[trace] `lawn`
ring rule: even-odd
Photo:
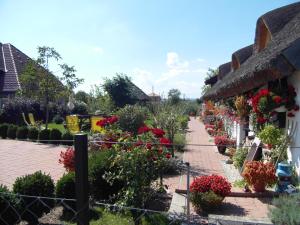
[[[66,130],[63,125],[64,124],[49,123],[48,126],[49,129],[56,129],[60,130],[61,133],[65,133],[66,131]],[[45,123],[43,126],[45,127]]]

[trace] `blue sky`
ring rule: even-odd
[[[29,56],[35,58],[37,55],[36,46],[47,46],[54,47],[62,56],[64,62],[75,66],[78,76],[84,78],[86,82],[77,89],[88,91],[93,84],[101,84],[104,77],[111,77],[119,71],[128,74],[137,85],[148,94],[154,86],[154,91],[166,96],[169,89],[178,88],[186,97],[195,98],[200,96],[204,78],[208,67],[215,68],[221,64],[230,61],[232,53],[240,48],[253,43],[256,21],[259,16],[273,9],[295,2],[290,0],[254,0],[250,1],[230,0],[111,0],[104,1],[96,0],[77,1],[73,0],[53,0],[49,1],[27,0],[0,0],[1,29],[0,34],[0,43],[11,43]],[[53,71],[57,69],[53,66]]]

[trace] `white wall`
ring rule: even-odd
[[[292,121],[296,124],[296,121],[298,123],[296,132],[293,139],[293,143],[291,144],[291,148],[288,149],[288,158],[296,167],[297,172],[300,178],[300,111],[294,113],[296,117],[289,118],[291,117],[287,117],[287,125],[289,120],[290,125]],[[288,78],[288,83],[294,86],[297,93],[296,100],[296,104],[300,106],[300,71],[298,71]],[[298,148],[293,148],[293,147],[297,147]]]

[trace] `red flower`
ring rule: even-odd
[[[146,148],[149,150],[151,150],[152,146],[152,144],[150,143],[146,143]]]
[[[282,102],[282,98],[280,96],[277,96],[273,97],[273,99],[276,104],[280,104]]]
[[[151,129],[145,125],[141,127],[138,129],[138,134],[141,134],[146,133],[150,131],[151,131]]]
[[[133,145],[136,147],[138,147],[144,144],[141,140],[139,140]]]
[[[295,115],[291,112],[289,112],[287,116],[290,117],[295,117]]]
[[[268,89],[264,89],[260,90],[258,94],[261,96],[268,96],[269,94],[270,93]]]
[[[153,128],[152,130],[151,128],[151,132],[157,137],[163,137],[165,135],[165,131],[164,131],[161,129],[157,128]]]
[[[169,159],[173,156],[169,153],[167,153],[166,156],[167,159]]]
[[[158,154],[161,155],[163,153],[163,149],[160,147],[158,150]]]
[[[171,145],[171,141],[169,139],[165,138],[161,137],[163,138],[160,138],[160,144],[167,146],[165,147],[170,147]]]
[[[116,123],[119,119],[117,116],[114,115],[112,116],[108,118],[107,117],[107,122],[110,124]]]
[[[97,121],[96,125],[102,127],[104,127],[108,124],[106,119],[102,119],[102,120]]]
[[[267,119],[263,117],[258,117],[257,120],[258,123],[263,124],[267,122]]]
[[[64,168],[68,171],[74,171],[75,169],[75,152],[73,148],[74,147],[69,147],[64,153],[63,150],[60,154],[60,156],[59,163],[64,165]]]

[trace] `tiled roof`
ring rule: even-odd
[[[20,87],[19,81],[19,77],[26,65],[30,59],[27,55],[22,52],[12,45],[10,44],[1,44],[0,42],[0,93],[5,92],[13,92],[17,91]]]

